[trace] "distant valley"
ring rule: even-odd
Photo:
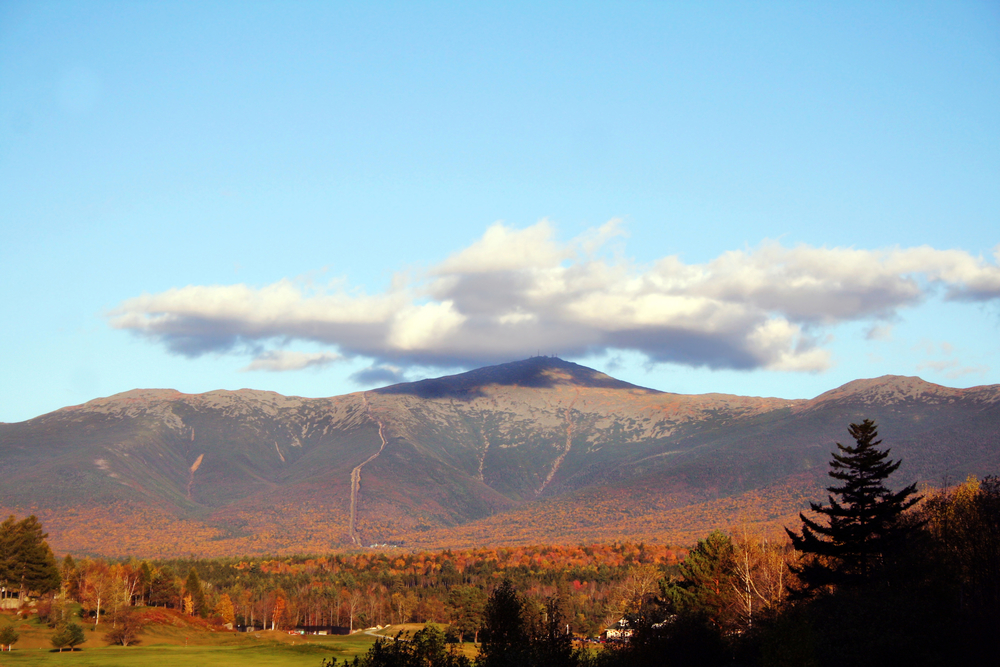
[[[583,366],[550,357],[537,357],[456,375],[323,399],[305,399],[246,389],[189,395],[170,390],[136,390],[62,409],[25,422],[0,425],[0,510],[20,515],[35,513],[43,520],[55,550],[77,554],[157,556],[305,553],[389,545],[426,549],[490,544],[587,543],[620,539],[687,543],[715,528],[744,524],[770,531],[792,521],[809,499],[825,498],[827,464],[835,441],[845,442],[847,424],[868,417],[877,420],[884,443],[903,464],[893,481],[939,483],[1000,472],[1000,385],[953,389],[898,375],[855,381],[806,401],[716,394],[680,395],[634,386]]]

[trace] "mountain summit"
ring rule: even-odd
[[[995,386],[974,387],[966,389],[957,389],[931,383],[918,377],[910,376],[887,375],[876,378],[855,380],[822,394],[812,401],[818,403],[833,400],[850,400],[861,403],[886,404],[909,402],[917,402],[934,403],[976,398],[987,402],[1000,399],[994,390]]]
[[[423,398],[457,398],[465,400],[485,395],[484,388],[491,386],[519,387],[541,389],[559,386],[629,390],[652,393],[661,393],[627,383],[590,368],[554,357],[537,356],[523,360],[485,367],[459,374],[414,382],[398,384],[375,390],[379,394],[409,394]]]
[[[57,550],[81,554],[165,556],[186,553],[214,555],[317,552],[385,543],[424,548],[486,544],[634,540],[691,541],[739,519],[772,526],[791,519],[811,499],[822,498],[829,455],[849,423],[872,417],[894,456],[904,460],[897,476],[901,484],[997,473],[1000,468],[1000,386],[950,389],[911,378],[888,377],[856,381],[811,400],[664,393],[622,382],[590,368],[551,357],[537,357],[454,375],[317,400],[249,390],[184,394],[171,390],[136,390],[74,406],[16,424],[0,424],[0,511],[40,516]]]

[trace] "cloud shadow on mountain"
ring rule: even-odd
[[[537,356],[522,360],[492,366],[454,375],[393,385],[374,390],[378,394],[406,394],[425,399],[448,398],[466,401],[485,396],[484,387],[494,385],[524,388],[551,388],[563,385],[578,387],[644,391],[656,394],[660,392],[621,381],[587,367],[554,357]]]

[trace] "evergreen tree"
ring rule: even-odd
[[[141,564],[139,572],[138,587],[141,604],[147,604],[149,599],[149,594],[153,576],[153,571],[148,561],[144,560]]]
[[[421,630],[416,632],[409,644],[412,660],[405,666],[422,667],[427,664],[436,667],[469,667],[470,661],[465,657],[460,655],[453,650],[449,650],[446,641],[445,634],[436,625],[428,624]]]
[[[828,475],[842,484],[829,487],[828,506],[810,502],[811,510],[827,518],[827,526],[800,514],[803,525],[801,534],[785,528],[794,546],[799,551],[812,556],[801,566],[793,568],[804,586],[799,595],[809,594],[829,585],[872,583],[884,569],[886,557],[900,549],[912,527],[901,521],[903,513],[920,499],[913,484],[895,493],[885,486],[886,479],[899,468],[901,461],[888,460],[890,449],[880,449],[876,425],[872,420],[866,419],[859,424],[851,424],[848,430],[856,443],[854,447],[837,444],[839,453],[833,453]]]
[[[522,667],[530,663],[529,636],[524,617],[524,604],[510,580],[505,578],[493,591],[486,602],[484,613],[484,624],[481,633],[483,641],[477,667]]]
[[[572,636],[568,631],[565,609],[565,599],[558,595],[548,599],[545,603],[545,611],[538,625],[534,630],[531,641],[533,664],[548,667],[573,667],[579,663],[579,659],[573,648]]]
[[[475,667],[575,667],[580,664],[580,655],[572,648],[572,636],[568,633],[564,599],[559,596],[548,598],[542,607],[529,606],[517,592],[509,579],[505,579],[491,594],[485,605],[481,650]]]
[[[451,608],[452,626],[459,636],[459,641],[465,641],[465,637],[469,637],[474,641],[478,640],[479,629],[482,623],[485,598],[484,592],[480,588],[465,585],[453,587],[449,593],[448,602]]]
[[[200,580],[196,570],[192,567],[185,583],[185,594],[191,598],[192,606],[192,614],[204,617],[207,611],[206,606],[206,601]]]
[[[149,595],[149,605],[176,608],[180,607],[181,592],[175,579],[175,573],[168,567],[163,567],[155,570],[151,577]]]
[[[700,541],[679,566],[681,581],[671,583],[663,593],[678,614],[703,618],[717,627],[723,627],[732,613],[734,597],[733,572],[735,565],[735,551],[731,538],[717,529]]]
[[[78,625],[72,622],[68,622],[57,630],[57,632],[50,637],[50,641],[55,648],[61,653],[63,649],[68,647],[71,651],[77,645],[83,643],[86,639],[82,628]]]
[[[58,590],[61,582],[59,569],[54,556],[46,540],[48,536],[43,530],[39,520],[33,515],[18,522],[13,515],[0,524],[0,586],[19,591],[22,602],[27,594],[32,592],[41,595]]]

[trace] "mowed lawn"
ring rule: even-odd
[[[4,652],[0,658],[0,665],[12,667],[19,665],[34,666],[73,665],[83,667],[113,667],[142,666],[158,667],[207,666],[233,667],[276,666],[303,666],[320,667],[324,659],[352,657],[367,650],[370,643],[351,639],[343,642],[340,646],[326,646],[306,644],[294,646],[277,643],[262,643],[258,645],[229,646],[176,646],[166,645],[86,648],[62,653],[36,649],[14,649],[11,653]]]
[[[149,625],[142,635],[138,646],[107,646],[102,628],[95,633],[86,625],[87,641],[74,651],[54,652],[48,639],[54,631],[35,621],[20,621],[5,613],[0,618],[0,625],[14,625],[20,636],[12,652],[0,652],[0,667],[68,665],[83,667],[125,667],[129,666],[178,667],[218,666],[223,667],[290,666],[319,667],[324,659],[334,658],[341,660],[365,653],[376,639],[363,633],[346,636],[300,636],[279,632],[240,633],[163,625]]]

